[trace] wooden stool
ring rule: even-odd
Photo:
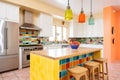
[[[88,80],[87,73],[88,69],[83,67],[77,66],[76,67],[68,69],[68,80],[70,80],[70,75],[74,77],[76,80],[81,80],[79,79],[83,76],[85,76],[85,80]]]
[[[92,80],[95,80],[95,75],[96,74],[95,71],[94,71],[95,69],[99,69],[97,70],[97,77],[98,77],[97,80],[100,80],[99,78],[100,78],[100,69],[99,68],[100,68],[100,64],[98,62],[91,62],[91,61],[90,62],[86,62],[84,65],[85,67],[89,69],[89,79],[91,80],[92,79]],[[91,76],[92,73],[92,76]],[[91,77],[92,77],[92,78]]]
[[[107,78],[107,80],[108,80],[108,68],[107,59],[103,58],[99,58],[101,59],[96,59],[93,61],[99,62],[101,64],[101,68],[99,68],[103,70],[99,73],[102,73],[102,76],[103,80],[106,80],[104,79],[106,74]],[[104,68],[104,64],[105,64],[106,72],[105,72]]]

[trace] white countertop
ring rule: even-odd
[[[103,45],[99,44],[80,44],[80,47],[84,47],[95,48],[102,48],[103,50]]]
[[[40,54],[40,56],[44,56],[52,59],[62,59],[71,57],[80,55],[87,54],[93,52],[99,51],[102,49],[96,48],[91,48],[79,47],[78,49],[64,48],[51,49],[47,49],[38,51],[31,51],[31,54],[35,54],[39,56]]]

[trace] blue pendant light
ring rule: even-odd
[[[88,24],[90,25],[94,25],[95,23],[94,22],[94,18],[92,12],[92,0],[91,1],[91,7],[90,16],[88,20]]]
[[[68,1],[68,5],[66,10],[65,11],[65,20],[72,20],[73,18],[73,14],[69,4],[69,0]]]

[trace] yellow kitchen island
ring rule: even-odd
[[[96,58],[101,58],[101,49],[95,48],[87,48],[81,47],[76,50],[74,50],[70,48],[63,48],[55,49],[51,49],[36,51],[32,51],[30,55],[30,80],[67,80],[67,69],[78,65],[82,67],[85,62],[94,60]],[[74,80],[73,76],[72,78],[71,76],[71,80]]]

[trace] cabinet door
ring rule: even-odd
[[[42,30],[39,35],[40,36],[46,37],[50,37],[53,36],[53,26],[52,28],[53,24],[53,17],[52,16],[41,13],[39,17],[39,27],[43,29]]]
[[[78,35],[78,27],[79,26],[75,25],[73,27],[73,37],[77,37]]]
[[[79,22],[77,27],[78,27],[77,31],[78,29],[78,37],[84,37],[85,32],[85,28],[84,24],[81,24]]]
[[[69,27],[70,31],[69,29],[70,35],[70,37],[78,37],[78,26],[77,22],[75,22],[74,20],[70,22],[70,29]]]
[[[0,2],[0,19],[5,19],[6,13],[6,8],[5,3]]]
[[[6,12],[6,16],[8,20],[15,22],[19,22],[19,7],[9,4],[6,4],[6,8],[7,8]]]

